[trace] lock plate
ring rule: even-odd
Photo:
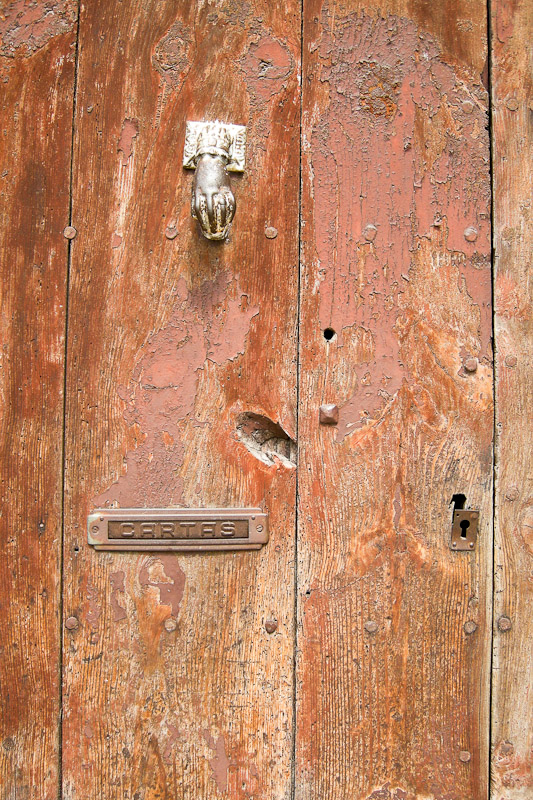
[[[166,551],[183,552],[200,551],[257,550],[268,541],[268,515],[260,509],[97,509],[88,516],[88,542],[98,550],[139,551]]]
[[[477,540],[478,532],[479,511],[456,509],[453,514],[451,541],[450,545],[451,549],[459,551],[470,551],[474,549]]]

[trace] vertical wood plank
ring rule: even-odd
[[[533,99],[531,50],[532,28],[531,3],[521,0],[509,3],[495,0],[491,3],[492,57],[492,104],[495,277],[496,407],[496,495],[493,688],[492,728],[493,737],[492,796],[498,800],[524,800],[533,794],[533,713],[532,690],[533,668],[531,611],[533,599],[533,503],[531,417],[533,394],[531,354],[533,349],[531,197],[532,171],[531,104]]]
[[[64,346],[68,244],[62,233],[69,219],[69,186],[74,74],[75,2],[4,3],[0,12],[0,83],[1,87],[0,194],[1,347],[0,352],[0,537],[2,556],[0,563],[1,608],[0,613],[0,793],[3,798],[57,798],[58,786],[59,699],[59,633]]]
[[[289,438],[295,438],[299,166],[299,85],[300,23],[299,2],[290,0],[281,8],[265,1],[204,3],[106,2],[87,3],[80,19],[80,55],[75,154],[74,219],[79,231],[71,279],[67,430],[65,613],[78,619],[65,643],[64,792],[69,799],[248,798],[290,798],[292,743],[295,471]],[[262,506],[270,512],[271,542],[259,552],[184,555],[93,552],[86,544],[85,514],[100,504],[154,507]],[[216,244],[203,239],[190,215],[192,174],[181,168],[186,120],[218,119],[248,126],[246,174],[232,178],[238,207],[229,242]],[[242,438],[241,414],[262,415],[280,426],[277,455],[270,456]],[[265,630],[268,621],[276,620],[275,632]]]
[[[489,668],[491,627],[492,413],[490,201],[487,94],[481,78],[486,68],[486,14],[483,2],[385,2],[306,0],[304,14],[302,267],[299,438],[298,626],[296,798],[402,800],[428,799],[477,800],[487,797]],[[452,496],[466,495],[466,507],[480,510],[480,536],[474,552],[451,552]],[[340,407],[339,425],[319,425],[319,407],[328,402]]]

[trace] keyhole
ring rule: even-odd
[[[465,519],[460,522],[461,533],[460,535],[462,539],[466,539],[467,537],[467,530],[470,526],[470,521]]]

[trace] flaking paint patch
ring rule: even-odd
[[[87,577],[85,590],[84,615],[86,620],[90,626],[94,629],[98,628],[98,624],[101,614],[101,608],[99,600],[99,592],[97,587],[91,583],[89,577]]]
[[[165,326],[148,339],[140,353],[129,384],[118,388],[118,392],[125,405],[124,417],[126,424],[136,429],[137,447],[125,455],[125,473],[106,491],[93,500],[95,506],[114,504],[123,507],[179,505],[182,497],[182,481],[179,473],[184,451],[183,439],[187,422],[195,424],[194,411],[199,372],[208,360],[220,366],[243,353],[252,318],[260,312],[240,289],[237,281],[224,272],[190,293],[183,279],[175,289],[176,302]]]
[[[4,7],[0,12],[0,56],[11,58],[17,56],[28,57],[42,48],[54,37],[72,31],[77,14],[76,5],[72,0],[40,0],[31,3],[26,0],[17,0]]]
[[[159,592],[159,605],[170,605],[172,616],[178,617],[185,586],[185,575],[180,566],[176,556],[170,555],[161,555],[156,557],[152,557],[142,563],[139,572],[139,582],[142,587],[155,587]]]
[[[257,41],[251,44],[247,52],[240,60],[240,67],[244,74],[247,85],[254,102],[265,103],[272,97],[282,91],[288,78],[294,70],[294,61],[288,47],[283,43],[266,32],[262,31]]]
[[[218,788],[222,792],[226,792],[228,787],[228,771],[231,763],[227,756],[225,746],[224,737],[221,735],[215,740],[207,729],[203,734],[208,746],[213,750],[215,754],[209,761],[213,776]]]
[[[393,788],[388,782],[380,788],[374,790],[367,798],[367,800],[411,800],[412,793],[409,794],[401,788]],[[421,794],[416,796],[422,800]]]
[[[445,294],[451,281],[459,285],[463,316],[466,305],[476,319],[477,334],[468,351],[490,364],[491,308],[489,214],[490,197],[486,94],[478,76],[472,76],[470,90],[443,59],[437,43],[410,21],[392,16],[375,20],[363,14],[347,16],[333,34],[325,12],[319,48],[327,114],[317,111],[311,137],[311,157],[316,260],[315,264],[321,329],[331,327],[338,333],[338,346],[344,346],[344,330],[359,328],[372,343],[371,354],[359,365],[355,392],[341,411],[338,438],[387,411],[404,381],[412,382],[414,377],[401,354],[401,335],[406,336],[405,325],[420,323],[402,311],[408,304],[410,272],[414,268],[438,273],[437,291]],[[475,227],[479,234],[473,243],[465,238],[465,229]],[[430,306],[426,321],[431,329],[433,310]],[[351,155],[356,140],[358,159]],[[443,321],[451,334],[451,320]]]
[[[119,139],[116,151],[122,154],[122,166],[127,167],[129,159],[133,152],[133,143],[139,133],[139,123],[137,119],[125,119]]]
[[[125,594],[125,588],[124,582],[125,578],[125,574],[123,570],[121,570],[110,574],[111,591],[110,598],[110,602],[114,623],[127,617],[127,612],[120,604],[118,596],[118,593]]]

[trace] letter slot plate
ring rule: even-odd
[[[97,509],[88,516],[88,543],[98,550],[116,551],[166,551],[183,552],[202,551],[257,550],[268,541],[268,515],[260,509]]]

